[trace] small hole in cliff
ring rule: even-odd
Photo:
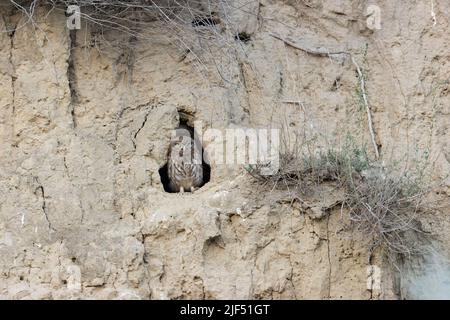
[[[177,137],[186,136],[190,138],[191,144],[191,148],[201,148],[201,152],[200,154],[202,162],[200,166],[202,174],[202,180],[194,187],[196,191],[210,181],[211,173],[211,166],[204,161],[204,151],[199,141],[194,142],[194,127],[189,126],[187,118],[180,112],[180,124],[177,130],[175,141],[172,140],[169,148],[168,157],[175,151],[181,151]],[[180,192],[181,186],[175,178],[169,176],[169,162],[178,161],[176,156],[173,161],[168,161],[164,166],[159,169],[160,178],[165,192],[172,193],[176,193]],[[175,177],[180,177],[180,180],[189,180],[192,178],[197,177],[199,170],[185,170],[182,168],[191,168],[188,164],[188,167],[181,165],[181,170],[177,171]],[[185,186],[185,191],[187,192],[191,191],[191,188]],[[193,185],[189,181],[186,185]],[[180,161],[184,160],[180,156]],[[192,161],[195,158],[191,157]]]
[[[247,33],[245,32],[241,32],[239,33],[235,36],[235,40],[238,40],[245,43],[249,42],[251,40],[251,36]]]

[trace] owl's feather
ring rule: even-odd
[[[172,140],[169,151],[168,171],[168,175],[170,182],[170,188],[172,192],[179,192],[182,187],[184,191],[193,191],[193,189],[201,186],[203,179],[203,170],[201,158],[201,147],[191,138],[189,133],[184,132],[175,136]]]

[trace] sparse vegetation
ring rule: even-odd
[[[112,0],[21,0],[10,0],[5,3],[24,15],[22,25],[31,24],[36,24],[38,8],[43,8],[47,13],[56,12],[67,15],[68,6],[75,5],[79,7],[82,27],[89,26],[98,32],[104,32],[108,30],[116,30],[134,37],[144,39],[148,37],[152,30],[160,34],[162,30],[175,39],[173,40],[184,49],[191,49],[191,38],[209,40],[214,38],[224,41],[227,37],[227,42],[222,42],[221,45],[229,44],[228,40],[234,40],[233,37],[239,37],[239,32],[228,19],[238,9],[231,6],[227,0],[217,0],[205,3],[197,0],[132,0],[128,1]]]
[[[228,73],[227,64],[236,60],[236,53],[242,49],[242,44],[249,40],[251,36],[240,30],[234,19],[236,13],[246,15],[246,4],[236,6],[228,0],[217,0],[205,2],[194,0],[132,0],[128,1],[112,0],[9,0],[6,4],[23,16],[18,26],[7,26],[7,30],[1,30],[0,32],[14,33],[14,31],[27,25],[32,25],[39,28],[39,10],[43,11],[45,16],[55,13],[68,16],[67,9],[69,5],[76,5],[80,8],[81,22],[81,29],[87,30],[92,39],[83,35],[84,42],[90,40],[89,45],[100,50],[104,47],[115,47],[123,45],[132,48],[137,41],[152,41],[156,38],[164,38],[180,51],[180,62],[188,57],[198,73],[205,74],[211,71],[205,65],[213,65],[216,70],[212,70],[226,83],[234,83]],[[124,37],[117,37],[118,33]],[[117,33],[108,33],[113,30]]]
[[[82,19],[87,22],[107,28],[120,30],[138,35],[137,33],[147,26],[149,22],[160,20],[170,22],[172,27],[176,28],[181,24],[192,24],[196,26],[194,21],[203,21],[202,25],[213,25],[218,20],[214,16],[214,11],[224,0],[219,0],[210,4],[209,8],[205,8],[200,1],[192,0],[184,0],[180,1],[168,0],[132,0],[128,1],[112,0],[105,0],[101,1],[95,0],[10,0],[8,2],[28,17],[30,22],[32,22],[36,11],[39,6],[44,4],[48,9],[48,11],[53,10],[65,12],[70,5],[76,5],[80,8]]]
[[[391,257],[406,256],[421,253],[423,249],[423,241],[427,236],[421,229],[417,216],[425,207],[425,200],[429,189],[426,185],[423,166],[417,166],[416,170],[405,170],[399,173],[396,168],[383,165],[378,161],[371,159],[365,149],[355,145],[353,139],[349,138],[340,149],[332,148],[320,152],[301,151],[300,144],[296,142],[294,148],[288,148],[285,144],[280,155],[280,164],[279,169],[274,175],[266,176],[261,174],[261,166],[248,167],[247,171],[256,179],[271,188],[285,188],[291,197],[302,197],[313,187],[325,182],[332,182],[345,191],[345,196],[340,206],[348,213],[354,227],[372,239],[371,251],[381,247]]]

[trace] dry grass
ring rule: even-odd
[[[250,40],[250,35],[242,33],[235,21],[236,15],[249,14],[246,10],[247,3],[242,3],[231,0],[131,0],[127,1],[113,0],[8,0],[9,6],[14,10],[21,13],[23,17],[17,29],[26,25],[33,25],[39,28],[38,11],[43,10],[46,15],[57,13],[61,15],[65,15],[68,5],[79,5],[81,13],[81,28],[89,31],[97,49],[108,47],[114,48],[121,45],[131,47],[130,43],[138,41],[153,41],[157,38],[163,37],[175,47],[179,49],[180,62],[188,57],[199,75],[204,76],[213,72],[223,84],[239,85],[230,73],[230,64],[236,61],[237,57],[243,55],[243,45]],[[117,33],[125,36],[118,40]],[[5,30],[10,33],[15,30]]]
[[[421,211],[426,210],[425,200],[430,189],[425,182],[423,166],[417,166],[415,171],[408,170],[399,173],[395,168],[381,165],[379,161],[371,159],[366,151],[355,145],[352,139],[348,139],[342,148],[338,149],[331,148],[325,151],[312,152],[310,148],[305,148],[301,151],[300,144],[296,142],[293,148],[282,147],[279,170],[275,174],[267,176],[261,174],[261,166],[248,167],[247,171],[256,179],[268,187],[288,190],[291,197],[304,197],[313,187],[325,182],[331,182],[336,184],[338,188],[346,192],[341,206],[348,213],[354,227],[372,240],[370,251],[381,247],[391,258],[419,254],[424,250],[427,235],[422,231],[417,218]]]
[[[204,37],[214,37],[225,41],[224,29],[232,33],[234,29],[230,19],[233,13],[241,9],[232,6],[231,2],[224,0],[203,1],[199,0],[131,0],[127,1],[111,0],[8,0],[10,6],[21,12],[26,17],[25,23],[35,23],[36,13],[39,7],[44,7],[48,13],[58,11],[65,15],[69,5],[75,5],[80,6],[82,25],[88,24],[102,30],[116,30],[138,38],[145,38],[148,31],[156,27],[155,22],[159,22],[163,24],[165,30],[172,35],[180,35],[179,41],[185,40],[185,35],[195,33],[198,39]]]

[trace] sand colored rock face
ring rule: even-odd
[[[37,26],[28,24],[12,33],[0,33],[0,299],[30,299],[96,298],[101,299],[341,299],[396,298],[391,271],[381,258],[370,261],[365,235],[353,231],[339,206],[323,209],[318,201],[305,211],[288,205],[285,201],[269,201],[276,196],[254,182],[242,167],[212,166],[211,181],[194,194],[171,194],[164,192],[158,171],[166,162],[171,130],[179,124],[180,111],[193,116],[207,128],[266,127],[280,123],[311,136],[326,137],[338,145],[348,131],[371,145],[366,116],[355,90],[359,84],[356,71],[347,54],[320,56],[294,47],[290,41],[304,48],[325,48],[334,52],[350,52],[365,72],[377,144],[384,159],[393,160],[425,150],[433,160],[435,179],[447,179],[440,189],[441,210],[423,217],[423,223],[444,249],[450,246],[449,226],[450,166],[449,26],[450,6],[445,0],[434,0],[435,26],[428,1],[416,3],[383,0],[375,2],[381,11],[381,30],[368,29],[365,14],[370,1],[330,0],[300,1],[263,1],[247,7],[246,13],[230,17],[251,39],[238,44],[239,50],[232,53],[217,49],[217,43],[211,40],[212,56],[205,54],[202,72],[192,54],[180,60],[181,50],[165,37],[151,32],[146,40],[130,40],[128,36],[110,30],[102,43],[87,27],[70,35],[64,14],[56,11],[47,16],[44,7],[36,11]],[[0,8],[0,29],[24,24],[22,14]],[[367,288],[374,271],[373,265],[380,269],[380,286]],[[330,188],[323,197],[328,200],[337,194]]]

